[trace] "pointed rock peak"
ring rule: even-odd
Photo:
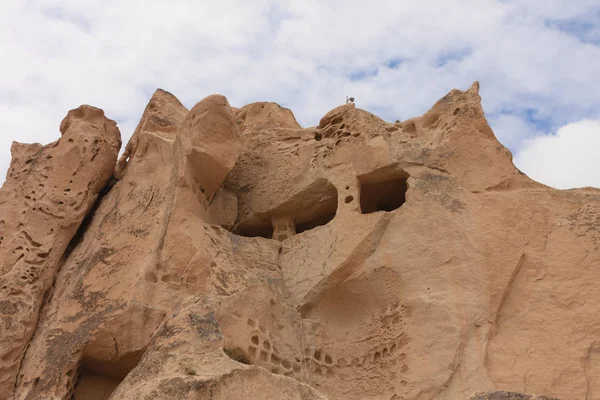
[[[157,88],[154,94],[153,93],[153,97],[155,96],[164,95],[169,96],[175,98],[177,97],[175,96],[170,92],[161,88]]]
[[[471,93],[479,94],[480,85],[478,81],[475,81],[471,86],[468,92],[473,92]]]
[[[425,121],[436,121],[441,118],[447,118],[462,121],[461,124],[473,127],[478,131],[487,137],[496,140],[495,136],[488,124],[481,104],[481,98],[479,95],[479,82],[474,82],[470,88],[466,91],[454,89],[445,96],[436,102],[434,106],[423,117]],[[470,130],[465,128],[465,132]]]
[[[180,126],[189,110],[171,93],[159,88],[154,93],[145,109],[139,122],[115,168],[115,178],[120,179],[124,176],[125,170],[130,160],[136,154],[139,143],[148,133],[169,140],[174,139]]]
[[[38,153],[43,146],[39,143],[30,144],[13,141],[10,150],[13,163],[17,159],[24,158],[28,158]]]
[[[171,125],[175,121],[181,122],[189,110],[171,93],[159,88],[154,93],[145,109],[140,122],[136,130],[139,130],[143,122],[154,116],[159,116],[159,118],[170,120],[168,121],[164,121],[167,125]]]
[[[187,112],[187,110],[179,100],[176,96],[169,92],[160,88],[158,88],[154,93],[151,98],[147,107],[150,107],[151,109],[160,107],[168,104],[177,108],[185,108]]]
[[[435,103],[431,111],[450,111],[454,113],[461,104],[472,105],[483,115],[483,111],[481,107],[481,98],[479,95],[479,84],[476,80],[467,91],[463,91],[456,89],[451,90],[448,94]]]
[[[113,149],[118,152],[121,146],[121,135],[116,122],[106,117],[103,110],[89,105],[81,105],[80,107],[70,110],[67,115],[62,121],[60,125],[60,131],[63,136],[74,126],[80,124],[89,124],[104,132],[104,136]],[[81,132],[94,132],[89,130],[84,130]]]
[[[247,105],[239,109],[233,109],[236,114],[236,118],[238,125],[242,126],[242,130],[252,127],[262,127],[266,126],[296,129],[300,129],[301,127],[291,110],[283,107],[276,103],[272,102],[255,102]]]

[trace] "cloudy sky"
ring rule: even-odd
[[[211,93],[223,93],[235,107],[255,101],[274,101],[293,110],[302,126],[315,125],[326,111],[344,102],[346,94],[356,97],[357,105],[391,121],[420,115],[453,88],[467,89],[473,81],[480,80],[484,110],[499,140],[514,153],[516,166],[536,180],[560,188],[600,185],[600,0],[295,0],[223,0],[215,1],[181,0],[160,1],[148,0],[12,0],[0,2],[0,122],[0,182],[9,164],[11,141],[50,143],[59,137],[58,126],[68,110],[87,103],[104,109],[107,115],[118,122],[125,142],[129,138],[154,90],[159,86],[175,94],[188,108]]]

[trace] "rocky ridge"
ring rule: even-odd
[[[600,190],[589,188],[561,191],[534,182],[514,167],[511,154],[496,139],[485,118],[476,83],[467,91],[452,90],[421,117],[391,124],[349,103],[329,111],[316,127],[302,128],[289,110],[274,103],[255,103],[236,109],[221,95],[211,95],[188,110],[171,94],[160,89],[154,94],[120,160],[116,160],[121,143],[118,128],[98,109],[86,105],[70,112],[61,125],[62,138],[48,146],[13,144],[13,158],[0,198],[0,400],[65,399],[468,399],[549,399],[511,392],[539,393],[564,399],[600,399],[600,355],[598,313],[600,309]]]

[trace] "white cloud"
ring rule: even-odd
[[[579,37],[577,27],[600,11],[597,0],[531,2],[527,0],[407,0],[403,1],[317,0],[282,2],[277,0],[200,2],[191,0],[160,1],[156,0],[15,0],[0,4],[0,51],[4,56],[0,68],[0,121],[4,129],[0,138],[0,181],[9,161],[10,140],[47,143],[59,137],[58,126],[68,110],[85,103],[103,108],[108,116],[118,121],[125,141],[129,138],[151,94],[158,87],[171,91],[188,107],[211,93],[223,93],[236,107],[258,100],[275,101],[292,109],[303,126],[316,124],[322,115],[345,100],[347,94],[355,96],[358,106],[375,112],[387,120],[406,119],[423,113],[452,88],[466,88],[479,79],[484,108],[503,143],[516,150],[524,138],[547,132],[526,117],[525,109],[534,109],[546,126],[560,126],[572,121],[599,117],[600,97],[600,47]],[[377,75],[361,80],[350,79],[362,70],[377,71]],[[566,21],[572,29],[557,29],[547,21]],[[400,62],[394,69],[387,66],[392,59]]]
[[[531,178],[548,185],[561,189],[565,189],[589,186],[600,187],[600,159],[599,155],[600,145],[600,121],[584,120],[563,126],[557,131],[556,135],[544,136],[537,136],[527,141],[515,157],[515,165],[528,174]]]
[[[494,132],[499,141],[501,141],[509,149],[517,151],[525,140],[533,136],[542,134],[542,132],[538,132],[533,124],[527,121],[522,117],[516,115],[506,114],[502,114],[491,118],[488,116],[488,121],[493,128]]]

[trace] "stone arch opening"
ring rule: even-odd
[[[338,204],[338,192],[334,185],[328,180],[324,178],[318,178],[309,185],[293,195],[284,202],[270,211],[265,213],[251,215],[247,218],[242,218],[233,230],[238,235],[250,237],[263,237],[282,241],[294,235],[329,223],[336,216]]]
[[[358,177],[359,183],[360,205],[361,213],[366,214],[381,211],[389,212],[400,208],[406,201],[406,193],[408,189],[408,182],[409,174],[402,170],[397,168],[386,167],[369,174]]]

